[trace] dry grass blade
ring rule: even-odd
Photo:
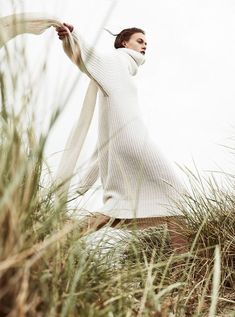
[[[47,70],[49,66],[44,59],[34,78],[28,68],[24,42],[15,41],[12,46],[5,46],[0,65],[0,224],[1,228],[0,243],[0,316],[32,316],[75,316],[118,317],[135,316],[139,317],[200,316],[232,316],[235,309],[235,221],[234,212],[235,208],[234,179],[235,175],[228,175],[228,188],[222,190],[213,177],[206,181],[196,168],[196,174],[186,166],[185,171],[191,185],[192,193],[184,197],[184,201],[179,207],[186,217],[188,225],[182,228],[189,241],[189,252],[178,254],[171,249],[168,231],[160,227],[141,231],[121,231],[109,229],[82,236],[82,222],[69,217],[68,201],[57,199],[59,189],[53,181],[45,157],[45,146],[52,129],[70,99],[78,82],[77,77],[65,95],[55,91],[54,111],[51,115],[46,132],[38,131],[36,124],[36,115],[33,110],[40,106],[39,90],[44,88],[42,83],[47,77]],[[71,201],[77,199],[72,195]],[[78,207],[75,212],[80,212]]]

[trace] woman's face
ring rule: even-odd
[[[130,37],[129,41],[124,41],[121,43],[125,46],[124,47],[132,49],[137,51],[144,55],[147,47],[147,44],[145,36],[143,33],[135,33]]]

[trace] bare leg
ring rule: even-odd
[[[170,236],[170,239],[173,250],[180,254],[189,251],[189,243],[187,238],[183,232],[187,225],[186,221],[185,221],[183,216],[173,216],[168,218],[170,219],[168,221],[167,219],[167,224]]]
[[[187,224],[183,216],[172,216],[170,217],[158,217],[157,221],[159,224],[166,223],[167,225],[170,237],[170,240],[173,250],[180,254],[189,251],[189,245],[187,237],[183,233],[184,228],[186,228]],[[98,212],[93,214],[86,217],[82,222],[82,228],[81,232],[83,236],[84,235],[98,230],[105,226],[109,226],[113,228],[122,228],[123,221],[131,224],[131,220],[121,219],[115,219]],[[138,225],[139,229],[147,228],[151,226],[147,223],[145,224],[144,222]]]
[[[81,234],[84,235],[98,230],[108,224],[111,219],[111,218],[107,216],[100,213],[96,213],[83,217],[85,218],[81,220],[82,227],[81,225]]]

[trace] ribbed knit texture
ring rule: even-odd
[[[99,210],[103,214],[116,218],[138,218],[180,215],[181,213],[174,203],[180,200],[180,195],[186,191],[181,181],[175,172],[172,162],[168,160],[161,150],[151,139],[141,117],[138,101],[138,92],[133,78],[137,73],[138,67],[144,63],[144,56],[139,52],[126,48],[114,49],[109,55],[97,51],[87,43],[79,32],[75,31],[63,40],[63,46],[66,53],[79,68],[90,77],[91,81],[86,96],[82,113],[68,140],[66,150],[62,158],[56,178],[63,180],[72,175],[77,160],[87,133],[93,113],[96,100],[97,86],[99,101],[99,114],[97,146],[90,160],[88,169],[78,187],[78,191],[84,195],[94,184],[100,175],[103,191],[103,203]],[[35,14],[27,13],[0,18],[0,25],[4,36],[0,36],[0,47],[16,35],[26,33],[41,34],[50,26],[61,26],[62,22],[56,19]],[[67,182],[64,192],[68,190],[69,182]]]
[[[145,59],[141,53],[127,48],[116,49],[107,54],[96,51],[87,44],[79,32],[73,31],[81,53],[82,64],[86,67],[87,72],[102,88],[98,93],[99,100],[98,133],[97,148],[87,171],[78,187],[79,193],[85,193],[96,181],[100,174],[103,190],[103,205],[98,209],[102,214],[118,218],[137,218],[179,215],[182,213],[174,206],[174,201],[178,201],[185,189],[174,170],[173,165],[151,139],[142,119],[138,101],[138,92],[133,78],[137,73],[138,67],[144,63]]]

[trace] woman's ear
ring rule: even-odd
[[[123,40],[122,44],[125,48],[126,46],[126,42],[124,41]]]

